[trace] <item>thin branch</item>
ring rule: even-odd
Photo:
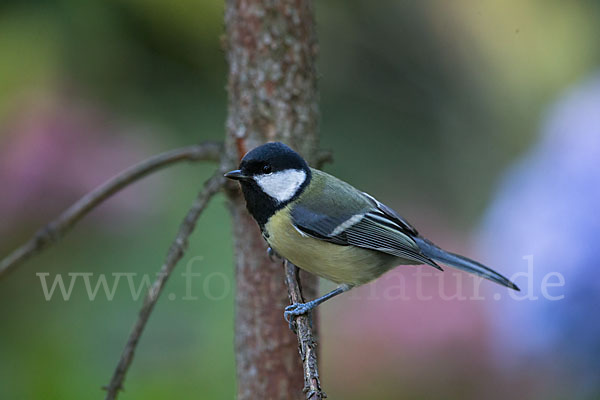
[[[128,369],[132,361],[137,344],[153,309],[167,280],[177,263],[184,255],[189,237],[193,231],[199,217],[212,197],[222,188],[224,182],[223,171],[219,169],[206,183],[198,195],[196,200],[182,222],[176,237],[169,249],[164,263],[157,278],[148,292],[145,298],[137,320],[131,332],[118,364],[114,372],[109,385],[105,387],[107,391],[106,400],[115,399],[121,389]]]
[[[306,314],[295,318],[296,333],[298,338],[299,350],[303,365],[304,379],[304,391],[308,400],[320,400],[326,398],[327,396],[321,387],[318,371],[317,352],[317,341],[312,331],[312,325],[311,314]],[[285,280],[291,304],[304,302],[301,289],[299,277],[299,269],[292,263],[284,259],[284,268]],[[325,164],[333,162],[333,153],[328,150],[319,150],[314,158],[315,165],[318,169],[322,168]]]
[[[41,229],[27,242],[15,250],[0,262],[0,279],[10,272],[32,255],[42,250],[50,244],[55,242],[83,217],[109,197],[125,187],[154,171],[181,161],[219,161],[222,148],[221,144],[212,142],[200,144],[173,150],[156,155],[129,168],[104,183],[80,199],[54,220]]]
[[[333,162],[333,155],[332,151],[328,150],[318,150],[317,153],[314,158],[315,158],[315,165],[317,169],[321,169],[325,164],[328,164]]]
[[[306,399],[313,400],[322,400],[328,396],[322,391],[318,372],[317,353],[317,342],[312,331],[312,323],[310,314],[306,314],[295,317],[296,331],[299,346],[299,350],[303,365],[304,377],[304,390],[306,394]],[[298,274],[299,270],[295,265],[284,259],[285,281],[288,288],[288,292],[291,303],[304,303],[301,291]]]

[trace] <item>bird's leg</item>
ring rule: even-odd
[[[269,246],[267,250],[267,254],[272,262],[275,262],[274,257],[277,258],[281,259],[281,255],[280,257],[279,254]]]
[[[285,308],[284,317],[289,324],[291,330],[294,331],[293,325],[294,319],[297,316],[302,315],[307,313],[320,304],[330,299],[351,289],[354,286],[347,284],[342,284],[332,291],[318,298],[308,302],[304,303],[295,303],[290,305]]]

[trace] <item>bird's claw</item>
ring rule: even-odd
[[[295,317],[306,314],[312,310],[313,306],[309,303],[295,303],[286,307],[284,313],[284,319],[288,322],[290,329],[294,332],[296,331],[294,325],[295,321]]]

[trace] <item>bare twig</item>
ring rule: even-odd
[[[314,159],[316,168],[321,169],[325,164],[332,163],[333,161],[333,153],[329,150],[319,150],[315,156]]]
[[[322,391],[318,372],[317,355],[317,341],[313,334],[311,316],[309,313],[295,318],[296,332],[299,346],[299,350],[303,365],[304,377],[304,390],[306,394],[306,399],[313,400],[320,400],[326,398],[326,394]],[[301,291],[298,274],[299,270],[295,265],[284,259],[285,279],[291,304],[304,302]]]
[[[54,220],[41,229],[26,243],[14,251],[0,262],[0,280],[30,256],[40,251],[56,241],[84,216],[112,195],[127,186],[154,171],[181,161],[219,161],[222,145],[218,143],[208,142],[202,144],[176,149],[156,155],[133,166],[120,173],[80,199]]]
[[[145,326],[164,286],[166,282],[177,263],[183,256],[187,246],[188,238],[193,231],[199,217],[207,205],[212,196],[222,188],[224,182],[223,171],[217,170],[214,176],[208,180],[182,222],[177,235],[169,249],[164,263],[156,280],[149,289],[144,301],[136,322],[131,332],[118,364],[107,388],[106,400],[115,399],[121,389],[125,376],[133,358],[136,347]]]

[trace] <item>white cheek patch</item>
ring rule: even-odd
[[[306,179],[306,173],[301,170],[290,169],[263,175],[258,175],[253,178],[265,193],[276,200],[280,203],[287,201],[293,197]]]

